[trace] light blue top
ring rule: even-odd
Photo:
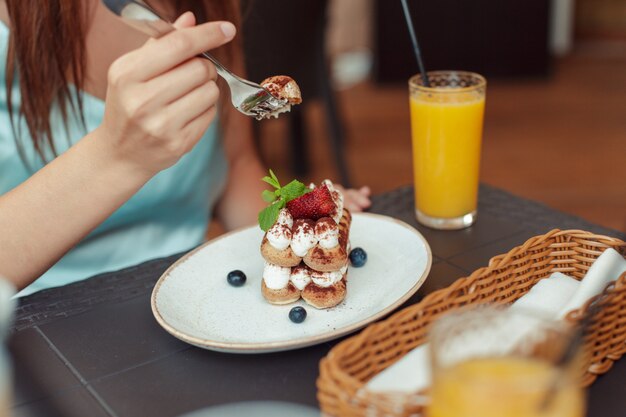
[[[81,280],[102,272],[116,270],[151,259],[187,250],[202,242],[211,215],[212,207],[222,191],[226,174],[227,164],[219,138],[217,123],[213,123],[193,150],[172,167],[158,174],[135,195],[47,272],[18,295],[23,296],[43,289],[62,285]],[[30,137],[24,121],[20,120],[22,142],[29,168],[20,157],[11,126],[7,106],[5,80],[9,29],[0,21],[0,195],[16,187],[44,165],[30,144]],[[70,116],[67,131],[63,126],[58,110],[53,110],[51,116],[54,141],[59,155],[84,136],[86,132],[75,115]],[[81,91],[87,131],[91,131],[101,124],[104,112],[104,102]],[[13,87],[13,107],[18,110],[20,103],[20,93],[16,81]]]

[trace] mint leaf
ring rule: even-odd
[[[264,190],[262,193],[262,197],[265,202],[270,203],[276,200],[277,197],[275,193],[269,190]]]
[[[259,213],[258,219],[260,227],[263,231],[267,231],[276,221],[278,217],[279,212],[281,208],[281,203],[285,204],[282,199],[270,205],[264,209]]]
[[[269,184],[275,188],[279,189],[280,187],[278,181],[274,180],[274,179],[267,176],[266,176],[261,180]]]
[[[277,188],[281,188],[280,185],[280,184],[276,176],[272,170],[270,169],[269,168],[269,172],[272,179],[276,182],[277,186]]]
[[[285,198],[286,202],[288,202],[301,196],[305,194],[305,189],[308,189],[304,184],[297,180],[293,180],[288,184],[281,189],[281,196]]]
[[[260,212],[258,216],[259,224],[262,230],[267,231],[276,222],[280,210],[285,207],[288,202],[310,191],[304,184],[296,180],[292,181],[284,187],[281,187],[277,177],[271,169],[269,171],[270,176],[265,176],[261,180],[275,188],[275,190],[263,190],[262,197],[264,201],[271,204]]]

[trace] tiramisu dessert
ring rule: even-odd
[[[259,222],[262,229],[266,232],[261,243],[261,253],[266,262],[262,282],[262,293],[266,300],[273,304],[290,304],[302,298],[309,304],[318,309],[333,307],[340,303],[346,296],[346,282],[349,248],[349,235],[351,220],[351,213],[343,207],[343,197],[339,191],[335,189],[331,181],[326,180],[317,186],[312,185],[308,187],[298,181],[294,181],[282,187],[271,170],[269,176],[263,179],[274,187],[275,191],[266,190],[263,194],[264,200],[271,204],[259,214]]]
[[[301,92],[298,85],[291,77],[284,75],[278,75],[267,78],[259,84],[264,88],[274,97],[285,103],[283,106],[267,114],[266,118],[270,118],[271,116],[278,117],[279,114],[290,111],[292,105],[296,105],[302,103],[302,99]]]

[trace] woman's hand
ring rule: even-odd
[[[371,191],[369,187],[365,186],[358,189],[346,189],[342,186],[338,184],[334,184],[335,188],[339,190],[343,194],[344,198],[344,207],[353,212],[360,212],[370,207],[371,205],[370,197]]]
[[[208,60],[196,58],[201,52],[216,48],[230,41],[235,36],[235,28],[230,22],[213,22],[195,26],[195,19],[192,13],[185,13],[175,23],[176,30],[158,39],[151,39],[144,46],[121,57],[112,64],[109,70],[105,115],[97,136],[105,142],[115,158],[120,158],[143,171],[150,176],[174,164],[197,143],[215,117],[219,91],[215,81],[217,76],[215,68]]]

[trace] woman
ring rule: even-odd
[[[106,10],[98,0],[50,0],[42,4],[39,0],[0,0],[0,78],[5,81],[0,84],[0,275],[5,275],[19,288],[29,287],[21,295],[82,279],[102,271],[121,268],[148,259],[187,250],[202,241],[212,211],[228,229],[253,223],[263,202],[259,199],[264,172],[250,142],[250,121],[232,109],[219,91],[215,69],[208,61],[195,58],[201,51],[212,50],[237,73],[242,73],[241,58],[234,43],[236,14],[234,6],[225,0],[150,2],[166,15],[180,15],[175,24],[177,30],[157,40],[149,40]],[[369,205],[367,189],[347,192],[354,210]],[[210,23],[195,25],[195,16]],[[218,106],[221,111],[221,124],[217,120]]]

